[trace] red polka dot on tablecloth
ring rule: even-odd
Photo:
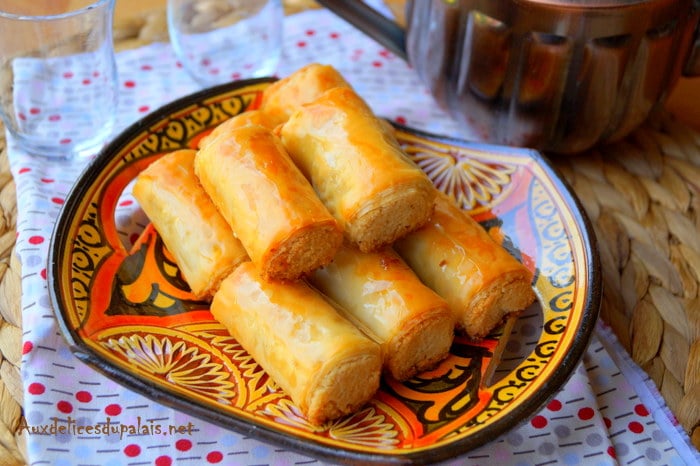
[[[190,440],[186,439],[180,439],[175,442],[175,446],[177,450],[182,451],[187,451],[191,449],[192,447],[192,443]]]
[[[548,423],[547,419],[544,416],[538,415],[531,420],[531,425],[536,428],[539,429],[546,427]]]
[[[134,204],[134,201],[131,199],[127,199],[120,201],[118,205],[120,206],[118,207],[125,207],[130,206]]]
[[[243,76],[239,73],[237,72],[233,72],[235,73],[232,73],[231,77],[233,80],[237,80],[241,78]]]
[[[593,418],[595,414],[594,410],[589,407],[585,407],[578,410],[578,417],[583,420],[589,420]]]
[[[22,354],[27,354],[32,351],[33,347],[33,343],[29,341],[25,341],[22,347]]]
[[[628,429],[632,432],[636,434],[640,434],[644,431],[644,427],[641,423],[636,421],[633,421],[628,424]]]
[[[98,71],[93,71],[92,75],[95,79],[96,78],[100,76],[100,72]]]
[[[336,32],[333,32],[329,34],[329,37],[332,39],[338,39],[340,36],[340,34]]]
[[[47,269],[45,268],[41,270],[40,274],[41,278],[45,280],[47,277]]]
[[[649,415],[649,412],[645,405],[641,404],[637,404],[634,408],[634,412],[639,416],[645,417]]]
[[[107,406],[106,406],[104,410],[104,411],[107,415],[114,416],[121,414],[122,410],[121,406],[118,404],[111,404]]]
[[[32,107],[31,109],[30,107],[29,113],[32,115],[37,115],[42,112],[41,111],[40,109],[36,107]]]
[[[154,461],[155,466],[169,466],[173,465],[172,458],[166,455],[164,455],[156,458],[155,463]]]
[[[90,79],[86,78],[84,79],[83,79],[82,83],[83,85],[87,85],[91,84],[92,81]]]
[[[73,77],[75,75],[72,72],[68,71],[69,72],[64,72],[63,75],[64,78],[69,79]]]
[[[305,33],[307,36],[311,36],[315,35],[316,31],[312,29],[308,29],[310,30],[306,30]]]
[[[141,66],[141,70],[146,71],[150,71],[154,68],[150,65],[148,64],[144,64]]]
[[[124,86],[128,88],[132,88],[136,87],[136,83],[134,81],[130,80],[124,82]]]
[[[372,64],[373,67],[378,68],[382,67],[383,65],[383,63],[379,61],[373,61]]]
[[[21,112],[18,113],[18,118],[21,120],[26,121],[27,118],[25,114]]]
[[[75,395],[75,397],[79,402],[86,403],[91,401],[92,400],[92,396],[90,392],[86,391],[78,391]]]
[[[64,199],[59,197],[53,197],[52,199],[51,197],[51,202],[58,205],[62,205],[64,203]]]
[[[48,117],[48,120],[52,122],[56,122],[61,120],[61,116],[57,114],[53,114]]]
[[[63,138],[65,139],[60,139],[59,142],[60,144],[65,145],[69,144],[73,141],[69,138]]]
[[[45,391],[45,387],[43,384],[36,382],[32,383],[28,386],[28,392],[33,395],[39,395],[44,393]]]
[[[400,124],[405,125],[407,122],[406,118],[402,116],[397,116],[395,119],[396,122]]]
[[[609,418],[605,417],[604,416],[603,420],[606,427],[607,428],[609,429],[612,425],[612,421]]]
[[[39,179],[41,182],[46,184],[53,183],[55,180],[52,178],[47,178],[43,177]]]
[[[296,45],[298,45],[296,46],[302,48],[307,46],[307,42],[303,41],[298,41]]]
[[[609,446],[611,447],[608,447],[607,452],[608,455],[613,458],[616,458],[616,454],[615,450],[613,446]]]
[[[34,245],[38,245],[43,243],[45,239],[43,236],[35,235],[36,236],[31,236],[28,241],[30,244]]]
[[[67,401],[63,400],[61,400],[56,405],[58,410],[63,413],[67,414],[72,412],[73,411],[73,407],[71,403]]]
[[[223,455],[221,452],[217,451],[213,451],[209,453],[208,453],[206,457],[206,460],[210,463],[218,463],[222,461],[223,459]]]
[[[149,111],[150,109],[151,108],[147,105],[143,105],[138,108],[138,111],[141,113],[145,113]]]
[[[141,448],[138,445],[134,444],[129,444],[123,450],[125,455],[129,457],[134,457],[138,456],[141,452]]]
[[[547,405],[547,408],[551,411],[558,411],[562,409],[562,402],[556,399],[552,399]]]

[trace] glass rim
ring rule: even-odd
[[[96,9],[101,7],[106,4],[114,4],[116,0],[96,0],[79,8],[55,14],[41,15],[11,13],[7,11],[0,9],[0,18],[9,19],[17,21],[53,21],[71,18],[79,15],[89,10]]]

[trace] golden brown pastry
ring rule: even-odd
[[[316,291],[304,281],[284,282],[263,280],[251,262],[242,263],[224,282],[211,303],[211,313],[229,331],[267,373],[290,397],[312,423],[318,424],[354,412],[372,398],[379,386],[382,362],[380,347],[344,318]]]
[[[219,135],[233,128],[251,125],[257,125],[265,127],[272,130],[275,126],[271,121],[267,114],[259,110],[250,110],[239,114],[224,121],[215,127],[212,132],[205,136],[199,141],[198,146],[199,150]]]
[[[196,296],[200,298],[207,298],[216,290],[220,281],[236,266],[241,262],[248,259],[246,252],[239,240],[235,238],[229,225],[219,213],[201,186],[194,172],[195,150],[179,150],[163,156],[152,163],[136,177],[132,193],[158,232],[167,248],[173,255],[183,276]]]
[[[431,289],[425,286],[394,250],[388,247],[376,252],[364,253],[346,244],[338,252],[331,263],[316,270],[310,277],[311,283],[338,304],[342,313],[382,346],[385,371],[398,380],[405,380],[433,366],[448,355],[454,336],[455,322],[447,303]]]
[[[227,130],[198,151],[195,161],[195,171],[202,185],[245,248],[252,261],[257,265],[266,279],[296,279],[331,260],[342,241],[342,232],[337,223],[319,199],[311,186],[291,160],[278,138],[268,128],[250,125]]]
[[[351,87],[337,70],[330,66],[317,63],[313,63],[301,68],[288,76],[272,84],[264,90],[260,108],[268,116],[275,126],[284,122],[302,105],[314,100],[327,90],[336,87]]]
[[[422,225],[427,221],[433,208],[435,191],[431,181],[408,157],[401,149],[391,129],[374,115],[370,108],[352,89],[339,87],[325,92],[321,97],[294,113],[280,130],[282,141],[297,165],[312,184],[321,199],[338,221],[350,240],[363,251],[377,250]]]
[[[519,312],[529,306],[536,299],[531,285],[532,273],[490,237],[486,230],[442,192],[437,198],[434,213],[427,225],[397,241],[394,247],[421,279],[426,284],[447,300],[459,324],[470,337],[477,339],[484,337],[511,313]]]

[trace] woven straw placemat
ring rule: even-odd
[[[621,343],[654,381],[671,409],[696,446],[700,448],[700,133],[663,114],[654,117],[623,141],[574,156],[553,158],[553,162],[577,194],[596,231],[603,270],[604,289],[601,317],[611,326]],[[27,464],[22,413],[23,390],[20,374],[22,346],[20,266],[14,252],[17,213],[15,185],[9,170],[3,128],[0,124],[0,464],[10,466]],[[164,9],[158,9],[115,23],[115,45],[118,51],[168,38]],[[317,6],[312,0],[285,0],[285,9],[289,13]],[[400,1],[386,2],[401,18]]]

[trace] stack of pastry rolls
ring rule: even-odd
[[[425,174],[403,153],[389,126],[378,118],[333,67],[312,63],[265,89],[260,107],[227,120],[200,141],[198,151],[180,151],[162,156],[137,177],[133,193],[183,270],[183,276],[200,297],[211,300],[211,312],[289,396],[312,423],[321,423],[357,411],[379,388],[381,373],[403,381],[432,366],[448,355],[456,326],[468,330],[469,297],[481,296],[478,289],[460,293],[438,287],[440,270],[421,273],[422,261],[444,253],[429,236],[441,197]],[[506,252],[501,261],[522,270],[524,300],[489,300],[498,308],[474,337],[482,337],[485,326],[495,327],[506,314],[521,310],[535,298],[530,287],[531,273]],[[450,280],[446,288],[465,286],[477,289],[485,279]],[[200,247],[193,239],[210,236],[218,247]],[[489,259],[469,253],[470,244],[462,247],[467,260]],[[477,264],[466,272],[475,274],[493,264]],[[463,228],[477,228],[488,237],[478,224],[465,221]],[[504,291],[490,285],[489,292]],[[201,277],[211,277],[204,286]]]

